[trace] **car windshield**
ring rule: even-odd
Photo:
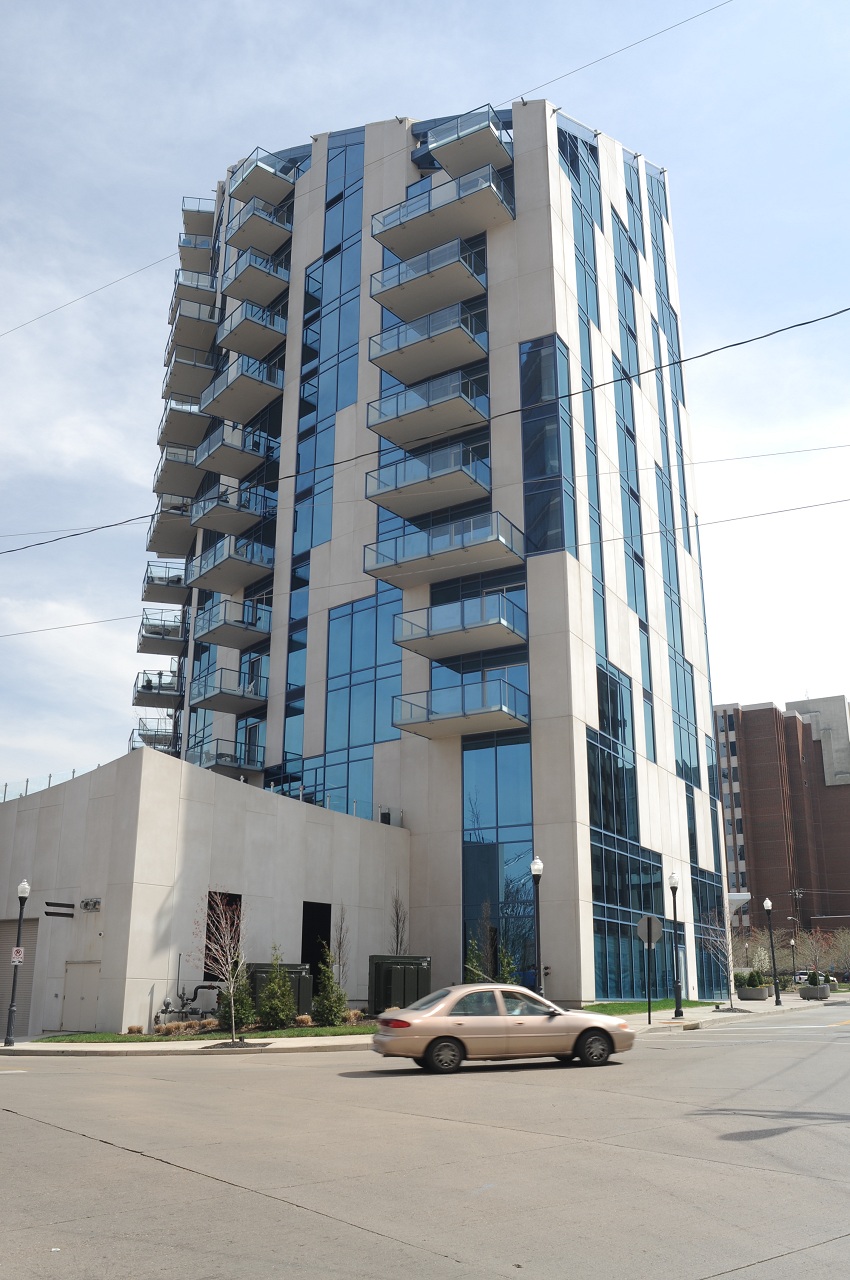
[[[407,1006],[411,1010],[421,1010],[429,1008],[438,1003],[451,993],[449,988],[439,990],[421,998],[417,1001]]]

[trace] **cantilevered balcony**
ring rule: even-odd
[[[231,299],[250,300],[265,307],[286,290],[289,284],[290,274],[286,268],[277,264],[267,255],[248,249],[241,253],[222,276],[222,292]]]
[[[528,622],[526,612],[501,592],[398,614],[394,618],[394,643],[435,662],[469,653],[525,645],[528,639]]]
[[[524,561],[524,538],[522,533],[499,513],[485,513],[426,530],[422,530],[385,539],[364,548],[364,571],[369,575],[403,589],[432,582],[516,566]]]
[[[256,197],[248,202],[228,223],[225,230],[225,242],[238,250],[254,248],[264,253],[273,254],[290,239],[293,227],[291,207],[282,209]]]
[[[474,683],[398,696],[393,699],[393,727],[429,738],[441,738],[525,728],[529,723],[529,699],[527,693],[501,678]]]
[[[498,171],[513,163],[513,147],[511,135],[491,106],[485,106],[437,126],[427,134],[427,144],[432,155],[446,172],[456,178],[484,166],[491,166]]]
[[[185,569],[183,563],[148,562],[143,580],[142,599],[145,603],[159,603],[181,606],[189,602],[190,592],[185,581]]]
[[[173,323],[175,318],[178,304],[182,301],[190,301],[204,303],[209,305],[214,303],[216,298],[216,277],[207,273],[191,272],[178,269],[175,273],[175,283],[169,310],[169,323]]]
[[[187,638],[181,613],[167,612],[163,610],[144,610],[138,636],[137,651],[141,653],[152,653],[179,656],[182,652]]]
[[[181,268],[188,271],[209,272],[213,242],[211,235],[190,234],[183,232],[178,239],[178,246]]]
[[[241,354],[235,358],[227,367],[201,394],[200,403],[201,410],[215,416],[238,422],[247,422],[281,394],[283,387],[283,370],[277,367]]]
[[[140,719],[137,728],[133,731],[129,744],[129,751],[143,746],[170,753],[174,749],[176,742],[174,720],[167,718],[148,720]]]
[[[216,342],[225,349],[255,358],[262,358],[281,343],[286,336],[287,329],[286,318],[254,302],[244,301],[219,324]]]
[[[188,447],[194,447],[202,440],[210,421],[209,415],[200,411],[200,397],[185,397],[174,396],[166,401],[158,432],[158,444],[162,447],[169,445],[182,445]]]
[[[169,364],[175,348],[181,346],[203,350],[209,349],[215,337],[219,317],[218,308],[211,303],[182,300],[177,303],[171,330],[165,352],[164,364]]]
[[[391,394],[369,404],[367,411],[367,426],[381,436],[405,449],[482,425],[489,419],[489,398],[485,390],[487,383],[486,375],[473,378],[459,369]]]
[[[227,740],[218,739],[195,747],[189,747],[186,752],[186,762],[234,778],[263,771],[265,752],[263,747]]]
[[[164,399],[179,397],[198,397],[209,384],[215,367],[215,358],[210,352],[179,346],[174,351],[163,380],[162,395]]]
[[[191,497],[197,492],[201,478],[195,464],[195,450],[184,446],[168,445],[163,451],[154,477],[153,486],[154,493]]]
[[[195,616],[194,641],[239,650],[247,648],[268,638],[270,634],[272,613],[271,606],[252,600],[238,601],[225,600],[207,606]]]
[[[180,495],[162,494],[159,499],[150,523],[147,541],[147,551],[162,557],[171,556],[185,556],[194,544],[196,533],[190,522],[192,502],[190,498]]]
[[[371,275],[371,297],[403,320],[413,320],[455,303],[484,295],[487,285],[484,253],[480,250],[473,250],[462,240],[456,239],[406,261],[393,264]]]
[[[133,705],[175,709],[183,702],[183,685],[181,677],[175,672],[165,671],[144,671],[138,674],[133,691]]]
[[[399,258],[406,259],[456,238],[466,239],[510,222],[515,216],[513,195],[496,171],[489,165],[454,180],[434,187],[372,216],[372,236]]]
[[[366,497],[383,508],[408,519],[423,513],[478,500],[488,496],[492,490],[489,464],[476,456],[466,445],[454,444],[431,449],[427,454],[406,458],[384,466],[366,475]]]
[[[399,381],[408,384],[417,383],[451,369],[476,363],[486,358],[488,349],[486,310],[482,303],[457,303],[408,323],[388,328],[370,339],[369,356],[373,363]]]
[[[277,508],[276,500],[263,488],[252,488],[244,489],[220,484],[193,502],[191,508],[191,522],[193,527],[212,530],[220,533],[239,534],[244,532],[260,520],[275,513]]]
[[[234,170],[229,182],[229,196],[246,204],[255,196],[276,206],[293,190],[298,171],[292,160],[283,160],[273,154],[258,148]]]
[[[200,198],[184,197],[182,203],[183,230],[188,234],[212,236],[214,230],[215,200],[207,198]]]
[[[191,680],[189,692],[189,703],[193,707],[229,713],[241,714],[259,707],[268,699],[268,681],[266,677],[250,676],[237,670],[216,668]]]
[[[279,456],[280,441],[259,430],[247,430],[239,425],[223,422],[195,449],[195,467],[229,477],[241,480],[265,461],[275,459]]]
[[[230,595],[246,587],[271,573],[274,565],[274,552],[272,548],[255,542],[244,543],[231,534],[189,562],[186,568],[186,585]]]

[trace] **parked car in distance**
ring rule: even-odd
[[[624,1020],[588,1011],[563,1009],[523,987],[509,984],[483,983],[441,988],[402,1010],[387,1010],[378,1017],[378,1029],[373,1039],[373,1050],[387,1057],[409,1057],[419,1066],[432,1072],[447,1074],[458,1070],[464,1060],[503,1060],[528,1057],[553,1057],[564,1063],[577,1057],[584,1066],[600,1066],[607,1062],[611,1054],[632,1049],[635,1033]]]
[[[837,980],[834,975],[827,975],[821,972],[818,976],[821,984],[837,984]],[[798,983],[808,983],[809,971],[803,971],[795,974],[795,981]]]

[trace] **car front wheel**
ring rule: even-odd
[[[606,1034],[601,1031],[591,1030],[583,1034],[577,1043],[576,1050],[578,1057],[584,1066],[602,1066],[609,1060],[612,1048],[611,1042]]]
[[[430,1072],[446,1074],[456,1072],[460,1067],[464,1056],[462,1048],[458,1041],[447,1038],[436,1040],[429,1045],[424,1057],[424,1065]]]

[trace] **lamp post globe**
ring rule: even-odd
[[[768,926],[772,967],[775,1002],[775,1006],[781,1006],[781,1002],[776,962],[775,949],[772,921],[772,901],[766,897],[763,902],[763,907],[766,914]]]
[[[676,872],[672,871],[668,878],[668,884],[671,891],[673,908],[673,922],[674,926],[673,935],[674,985],[675,1006],[674,1018],[683,1018],[682,997],[682,992],[679,961],[678,932],[677,903],[677,894],[679,886],[679,878]]]
[[[4,1041],[4,1047],[14,1047],[14,1035],[16,1015],[16,992],[20,963],[14,963],[13,967],[10,1004],[8,1010],[6,1035]],[[24,910],[31,890],[28,882],[25,878],[18,885],[19,914],[18,919],[16,942],[16,949],[21,949],[22,929]]]
[[[539,888],[543,870],[543,862],[536,854],[530,866],[533,883],[534,911],[535,939],[535,966],[536,990],[541,996],[544,994],[543,975],[541,956],[540,912]]]

